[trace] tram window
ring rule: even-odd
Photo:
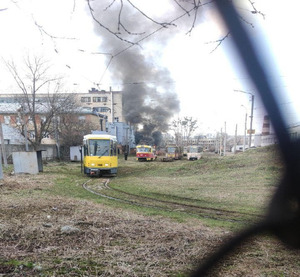
[[[110,141],[108,140],[90,140],[89,143],[90,156],[109,156]]]
[[[177,152],[175,147],[168,147],[167,151],[169,152],[167,153],[173,153]]]
[[[113,142],[111,142],[110,147],[110,156],[113,156],[114,151],[112,150],[114,150],[113,147],[114,149]]]
[[[117,154],[117,144],[114,140],[113,145],[113,146],[114,156],[118,155]]]
[[[87,156],[88,154],[88,150],[87,145],[84,145],[84,156]]]
[[[137,150],[138,154],[140,152],[151,152],[151,149],[150,148],[142,147],[138,147]]]

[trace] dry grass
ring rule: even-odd
[[[46,276],[64,275],[69,276],[170,276],[174,273],[191,269],[194,260],[211,250],[213,241],[215,245],[221,235],[217,230],[213,231],[196,222],[184,226],[161,217],[147,217],[120,210],[113,210],[104,206],[81,200],[77,200],[58,197],[44,197],[42,190],[51,188],[51,183],[41,185],[43,179],[33,175],[33,181],[29,176],[8,177],[1,185],[0,222],[1,237],[0,250],[0,272],[6,276],[29,276],[42,274]],[[62,226],[71,226],[75,230],[71,233],[62,233]]]

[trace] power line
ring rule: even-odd
[[[163,25],[157,29],[140,39],[128,46],[124,48],[115,54],[112,55],[111,58],[108,63],[106,68],[99,81],[100,84],[102,80],[103,79],[105,74],[107,71],[113,60],[113,59],[127,51],[134,46],[138,45],[143,41],[148,38],[152,36],[161,30],[166,28],[165,25]],[[197,10],[197,7],[194,6],[194,7],[187,11],[186,11],[182,14],[176,18],[170,21],[169,24],[171,24],[182,18],[187,15],[194,10]],[[212,2],[212,1],[204,4],[201,5],[205,5]]]

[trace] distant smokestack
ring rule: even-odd
[[[262,130],[262,134],[263,136],[270,135],[270,123],[269,116],[267,115],[265,116],[264,117],[263,126]]]

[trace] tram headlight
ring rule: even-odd
[[[95,164],[93,163],[91,163],[91,166],[95,166]]]
[[[105,164],[105,166],[109,166],[109,164]]]

